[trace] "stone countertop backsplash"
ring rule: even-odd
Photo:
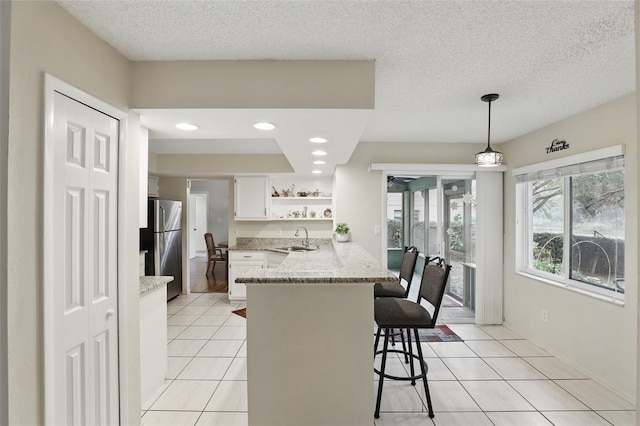
[[[244,273],[238,281],[245,283],[356,283],[397,282],[398,277],[386,269],[381,267],[380,263],[363,248],[355,243],[337,243],[330,239],[310,239],[310,247],[319,249],[311,251],[304,251],[288,252],[276,249],[280,247],[295,246],[301,246],[301,239],[255,238],[239,238],[236,245],[229,250],[260,251],[271,251],[289,254],[278,268],[269,268],[253,269]]]
[[[160,287],[174,280],[174,276],[140,276],[140,284],[139,282],[140,290],[140,297],[150,292],[155,289]]]

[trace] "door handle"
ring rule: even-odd
[[[110,309],[106,311],[106,318],[107,320],[112,317],[115,313],[115,311],[114,309]]]

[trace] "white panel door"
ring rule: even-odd
[[[191,231],[190,258],[194,258],[198,252],[206,254],[207,250],[204,235],[207,231],[207,217],[208,195],[205,193],[191,193],[189,200],[189,216],[191,224]]]
[[[54,99],[54,121],[55,143],[53,166],[53,215],[54,267],[52,271],[54,290],[54,397],[55,425],[110,425],[119,423],[117,305],[117,194],[118,120],[117,120],[56,92]]]
[[[188,200],[189,200],[187,208],[188,214],[188,225],[190,230],[189,241],[189,258],[191,259],[195,258],[196,254],[196,246],[198,237],[197,233],[196,220],[196,199],[195,194],[191,193]]]
[[[200,238],[196,240],[196,250],[199,252],[207,252],[206,242],[204,238],[204,235],[207,231],[208,224],[207,220],[208,206],[208,198],[207,194],[196,194],[196,225],[195,227],[196,231],[200,236]]]

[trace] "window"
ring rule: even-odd
[[[518,250],[519,256],[517,270],[576,290],[610,298],[620,301],[624,301],[624,249],[625,243],[624,204],[625,200],[624,183],[624,156],[618,155],[596,159],[598,154],[589,153],[574,157],[587,160],[569,164],[565,158],[564,163],[557,166],[550,162],[515,170],[519,208]]]

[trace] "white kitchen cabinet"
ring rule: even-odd
[[[249,252],[237,251],[229,251],[229,271],[228,275],[229,279],[228,283],[229,297],[229,301],[241,301],[246,300],[246,285],[243,283],[236,283],[236,278],[248,270],[256,268],[264,268],[266,265],[265,253],[253,251]]]
[[[234,194],[235,220],[268,220],[270,216],[269,211],[270,204],[269,181],[269,176],[236,176],[234,180]]]

